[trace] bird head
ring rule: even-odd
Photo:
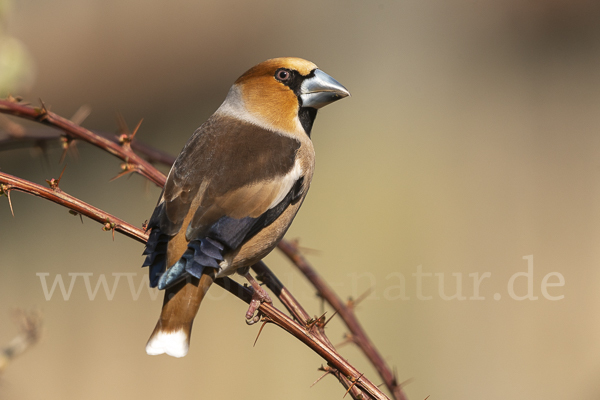
[[[235,81],[223,106],[226,111],[233,112],[236,116],[259,124],[269,129],[295,134],[305,134],[309,135],[318,109],[326,105],[350,95],[347,89],[330,76],[319,69],[314,63],[298,58],[287,57],[267,60],[251,68]]]

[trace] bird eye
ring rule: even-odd
[[[280,81],[287,81],[290,77],[291,76],[290,72],[284,69],[279,69],[275,74],[276,79]]]

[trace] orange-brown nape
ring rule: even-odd
[[[248,112],[262,119],[268,124],[284,132],[297,133],[304,133],[299,123],[297,117],[299,105],[297,96],[292,89],[274,78],[275,72],[282,67],[296,72],[305,77],[318,67],[314,64],[304,59],[289,57],[271,59],[256,65],[241,76],[235,83],[241,90],[242,98]]]

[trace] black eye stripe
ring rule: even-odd
[[[280,68],[275,71],[273,77],[279,82],[287,86],[298,96],[300,95],[300,89],[301,85],[304,80],[314,76],[314,71],[305,76],[301,75],[298,71],[285,68]],[[283,79],[278,75],[282,72],[287,72],[289,75],[287,79]]]

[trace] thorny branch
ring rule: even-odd
[[[64,135],[46,128],[39,130],[33,131],[27,130],[17,136],[7,132],[6,137],[0,139],[0,151],[27,148],[38,148],[44,151],[52,145],[57,145],[67,146],[68,144]],[[131,146],[132,150],[141,155],[149,162],[153,164],[161,164],[170,167],[176,158],[169,154],[138,141],[132,141]],[[92,132],[117,144],[119,143],[119,137],[109,133],[93,131]]]
[[[270,290],[274,293],[295,319],[303,325],[309,327],[318,338],[328,345],[328,347],[335,351],[335,347],[331,343],[325,334],[324,330],[327,323],[323,317],[317,318],[311,318],[301,305],[285,287],[282,283],[262,261],[252,266],[252,268],[256,273],[258,278],[265,283]],[[330,372],[337,377],[340,382],[349,391],[353,398],[360,398],[360,390],[348,379],[336,369],[326,366]],[[265,323],[270,322],[266,319]]]
[[[142,230],[133,226],[128,223],[74,197],[62,191],[58,186],[48,188],[8,174],[0,172],[0,195],[4,195],[8,196],[12,190],[23,192],[52,201],[69,209],[73,215],[82,215],[102,224],[104,229],[118,232],[123,234],[142,243],[146,243],[147,238],[147,234]],[[50,180],[48,184],[52,185],[53,180]]]
[[[256,273],[279,298],[297,322],[291,320],[287,316],[268,304],[261,305],[265,323],[275,323],[305,343],[328,361],[329,365],[320,369],[335,376],[347,389],[353,398],[364,398],[362,389],[373,398],[387,398],[381,391],[338,355],[331,343],[324,333],[325,323],[324,317],[312,319],[263,262],[252,267]],[[165,176],[143,159],[133,152],[133,148],[152,162],[171,165],[174,160],[172,156],[134,140],[133,137],[139,127],[131,135],[123,134],[112,139],[85,129],[76,124],[48,111],[45,106],[41,108],[34,108],[21,104],[13,98],[6,100],[0,100],[0,112],[40,122],[46,125],[63,130],[68,147],[69,140],[78,139],[98,146],[126,162],[123,173],[138,172],[159,186],[164,185]],[[329,287],[300,253],[297,246],[283,239],[278,246],[315,287],[320,297],[326,300],[339,314],[350,331],[349,337],[365,354],[377,370],[396,400],[407,400],[396,378],[369,339],[356,317],[351,305],[346,305]],[[15,187],[13,176],[11,181],[0,173],[0,178],[8,179],[4,184],[4,193],[9,195],[11,189],[25,191],[61,204],[69,208],[75,213],[86,216],[105,224],[105,229],[120,232],[139,241],[145,242],[146,234],[119,219],[113,217],[62,192],[40,186],[29,182],[21,188]],[[0,150],[5,147],[18,147],[20,143],[29,141],[32,145],[41,147],[59,136],[47,133],[41,136],[33,136],[21,131],[19,135],[0,141]],[[249,302],[250,291],[231,280],[216,280],[219,284],[243,300]],[[314,347],[310,345],[316,341],[321,345]]]
[[[385,362],[375,347],[369,339],[366,333],[356,318],[353,309],[343,302],[319,275],[302,255],[295,244],[288,241],[280,241],[278,247],[306,277],[317,290],[320,296],[324,299],[336,310],[350,331],[350,338],[364,353],[375,367],[389,389],[393,394],[394,398],[398,400],[407,400],[397,379],[387,366]]]
[[[7,100],[0,100],[0,113],[8,114],[33,121],[62,130],[69,139],[73,140],[77,139],[82,140],[101,148],[124,161],[123,171],[136,172],[147,178],[158,186],[163,188],[165,181],[165,176],[148,162],[134,152],[129,145],[116,143],[102,136],[88,130],[48,110],[46,106],[42,103],[42,107],[33,107],[22,104],[17,100],[12,97]]]
[[[354,387],[362,389],[362,393],[358,392],[354,398],[359,399],[366,397],[381,400],[388,399],[377,387],[360,373],[341,356],[335,350],[324,334],[321,327],[309,320],[305,323],[294,321],[271,304],[263,303],[259,308],[265,321],[272,322],[297,338],[326,360],[332,367],[343,374],[342,382],[347,387]],[[147,234],[141,229],[65,193],[57,186],[50,188],[46,188],[28,181],[0,172],[0,187],[3,193],[16,190],[47,199],[65,207],[78,214],[83,215],[103,224],[110,226],[110,230],[117,231],[144,244],[147,239]],[[249,303],[251,298],[251,291],[228,278],[217,279],[217,283],[244,301]],[[280,283],[280,293],[284,293],[282,302],[304,320],[307,314],[300,305]],[[265,264],[256,267],[271,282],[279,282]]]

